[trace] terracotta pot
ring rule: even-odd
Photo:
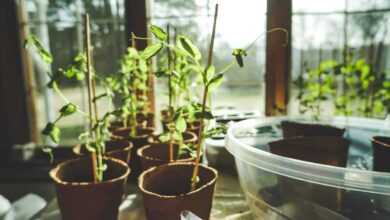
[[[192,212],[203,220],[208,220],[210,217],[210,212],[211,210],[215,185],[218,174],[216,170],[201,164],[200,167],[198,188],[190,193],[190,182],[195,163],[172,163],[161,166],[151,168],[142,173],[139,179],[139,187],[142,192],[146,216],[148,220],[158,220],[163,219],[176,220],[180,220],[180,213],[185,210],[191,211]]]
[[[282,121],[281,124],[282,129],[284,138],[298,137],[319,136],[333,136],[342,137],[345,131],[345,129],[327,125],[302,123],[290,121]]]
[[[129,164],[131,153],[132,147],[133,149],[133,144],[127,140],[109,140],[111,141],[106,141],[106,154],[104,155],[111,157],[121,160]],[[76,155],[81,156],[85,155],[89,153],[85,147],[85,145],[78,144],[73,147],[73,151]]]
[[[172,162],[195,162],[196,158],[190,157],[192,156],[188,154],[180,155],[180,159],[179,157],[179,145],[177,144],[173,144],[173,152],[174,150],[173,159],[175,161],[170,161],[169,158],[169,143],[153,143],[145,146],[137,150],[138,155],[141,159],[141,163],[142,171],[143,171],[155,166],[158,166]]]
[[[138,149],[148,144],[147,140],[148,140],[149,137],[153,135],[154,129],[152,128],[146,128],[138,127],[137,130],[137,135],[135,136],[129,136],[131,129],[132,128],[125,128],[117,129],[116,131],[112,132],[113,136],[112,139],[115,140],[120,140],[122,139],[127,140],[133,143],[133,153],[131,155],[129,164],[132,171],[131,175],[130,176],[131,179],[136,179],[139,175],[141,172],[141,164],[140,159],[136,153]]]
[[[57,199],[63,220],[85,220],[89,219],[98,220],[117,220],[118,214],[118,208],[121,203],[125,184],[130,171],[126,163],[117,159],[111,158],[104,158],[107,166],[104,176],[104,181],[97,183],[93,182],[91,161],[90,157],[67,161],[60,164],[49,172],[55,183],[57,194]]]
[[[184,132],[183,133],[183,140],[184,144],[191,145],[195,145],[197,143],[198,139],[196,135],[192,132],[188,131]],[[159,139],[160,134],[156,136],[152,136],[148,138],[148,143],[154,144],[157,143],[161,143],[161,141]]]
[[[270,151],[275,154],[296,159],[317,163],[341,167],[345,167],[346,165],[348,154],[349,142],[347,139],[339,137],[331,137],[298,137],[285,139],[269,143]]]
[[[373,156],[373,168],[375,171],[390,172],[390,161],[389,163],[390,157],[390,137],[382,136],[375,136],[372,138]]]

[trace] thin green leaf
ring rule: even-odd
[[[60,131],[59,127],[58,127],[53,123],[48,123],[45,127],[42,132],[43,135],[48,136],[50,137],[52,141],[58,144],[60,140],[61,131]]]
[[[39,41],[37,37],[33,35],[29,35],[31,36],[28,36],[24,43],[24,45],[27,49],[28,46],[32,46],[36,49],[38,53],[41,58],[45,63],[50,64],[52,63],[53,59],[52,55],[44,48],[43,44]]]
[[[77,106],[71,103],[69,103],[67,104],[60,109],[61,116],[67,116],[72,114],[76,112],[77,110]]]
[[[142,51],[141,56],[142,58],[147,60],[148,59],[149,59],[155,55],[163,48],[163,44],[161,43],[156,43],[151,45],[144,49],[146,50]]]
[[[182,35],[180,35],[179,38],[179,45],[192,57],[196,60],[200,60],[201,58],[201,54],[198,48],[194,45],[190,39]]]
[[[218,87],[221,84],[223,80],[223,74],[218,74],[212,78],[207,85],[209,88],[209,90],[211,90]]]
[[[157,38],[162,41],[166,41],[167,37],[167,35],[165,31],[161,28],[155,25],[151,25],[150,28],[151,33]]]
[[[176,130],[181,133],[184,133],[182,132],[186,131],[187,127],[185,119],[181,116],[179,116],[176,120],[175,122],[176,126]]]

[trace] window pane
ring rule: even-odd
[[[83,50],[83,13],[88,12],[91,18],[91,29],[94,59],[94,66],[99,74],[105,74],[115,72],[118,68],[118,62],[119,58],[124,52],[126,47],[124,19],[124,0],[90,0],[86,1],[76,0],[65,1],[57,0],[26,0],[26,6],[28,13],[28,24],[31,33],[37,36],[53,55],[54,61],[51,67],[45,67],[33,53],[34,64],[37,84],[39,92],[37,96],[37,104],[39,128],[42,129],[48,121],[54,121],[57,116],[57,112],[65,103],[60,97],[51,91],[47,92],[45,85],[48,80],[46,74],[47,68],[51,71],[55,71],[59,68],[65,68],[72,63],[73,57]],[[80,116],[74,115],[61,120],[59,124],[62,129],[62,145],[70,145],[77,142],[78,135],[85,125],[85,120]],[[62,83],[61,88],[66,96],[74,103],[86,110],[86,92],[78,82]],[[99,109],[102,115],[107,108],[106,103],[100,103]]]

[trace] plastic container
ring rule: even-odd
[[[242,121],[233,125],[229,128],[226,140],[226,148],[234,156],[240,182],[255,219],[280,220],[285,219],[314,220],[343,220],[347,219],[374,220],[390,219],[390,173],[372,172],[372,163],[371,136],[378,134],[390,134],[389,128],[385,128],[385,124],[383,120],[337,117],[319,122],[346,128],[345,138],[350,139],[347,168],[335,167],[298,160],[276,155],[269,152],[267,143],[281,138],[280,121],[287,119],[301,121],[306,119],[298,118],[275,117]]]

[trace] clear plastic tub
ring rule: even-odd
[[[390,219],[390,173],[376,172],[370,171],[372,164],[372,155],[370,139],[374,135],[386,133],[390,135],[390,130],[386,127],[384,121],[371,119],[337,117],[320,122],[347,128],[344,137],[350,140],[347,168],[343,168],[330,166],[293,159],[276,155],[269,152],[267,143],[281,138],[280,121],[288,118],[276,117],[242,121],[233,125],[229,128],[226,143],[227,150],[234,156],[241,185],[245,193],[246,197],[255,219],[278,220],[284,219],[315,220],[337,220],[354,219],[363,220]],[[302,121],[302,119],[293,118],[293,120]]]

